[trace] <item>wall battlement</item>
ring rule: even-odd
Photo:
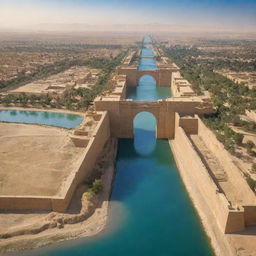
[[[249,226],[255,225],[256,221],[256,205],[255,196],[249,188],[246,182],[242,177],[236,167],[232,165],[232,161],[228,155],[224,153],[223,149],[212,132],[204,125],[199,117],[195,115],[194,117],[183,117],[176,113],[175,138],[171,142],[171,143],[176,161],[184,181],[189,191],[198,201],[200,197],[201,202],[196,202],[196,204],[203,204],[207,205],[215,219],[221,230],[225,233],[230,233],[242,231]],[[190,138],[190,134],[198,134],[198,136],[202,136],[209,146],[214,148],[214,152],[219,153],[221,158],[227,163],[222,163],[224,168],[228,174],[228,182],[235,187],[239,187],[238,194],[231,193],[227,186],[228,185],[222,186],[218,182],[210,173],[201,157],[198,153]],[[234,202],[232,198],[239,198],[239,200]],[[186,184],[188,180],[190,184]]]

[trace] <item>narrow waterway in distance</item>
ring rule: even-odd
[[[140,78],[138,86],[131,86],[127,87],[127,93],[126,97],[127,99],[131,99],[137,101],[156,101],[160,99],[164,99],[168,98],[172,96],[171,90],[169,86],[163,87],[158,86],[157,87],[155,79],[151,76],[149,75],[145,75]],[[146,57],[154,57],[154,54],[151,48],[148,48],[144,47],[141,53],[141,57],[139,66],[138,70],[157,70],[157,64],[155,59]],[[148,40],[146,46],[150,46]]]

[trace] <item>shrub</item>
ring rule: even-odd
[[[256,181],[251,178],[252,177],[247,177],[246,180],[251,189],[255,192],[256,190]]]
[[[248,142],[247,140],[246,146],[247,150],[249,149],[253,150],[251,149],[255,146],[253,142],[249,140]]]
[[[256,163],[253,163],[251,168],[253,172],[256,172]]]
[[[102,182],[100,179],[97,179],[93,182],[92,187],[87,191],[90,193],[97,194],[102,191],[103,187]]]
[[[241,144],[242,146],[242,140],[243,142],[244,135],[243,135],[239,133],[235,133],[233,137],[236,144],[240,146]]]

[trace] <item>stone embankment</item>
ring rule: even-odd
[[[255,196],[251,190],[235,165],[233,164],[231,156],[218,141],[213,133],[206,127],[198,116],[181,116],[176,113],[175,124],[175,137],[170,143],[177,164],[184,183],[189,194],[200,216],[207,233],[211,237],[211,242],[217,255],[235,255],[234,247],[230,243],[227,236],[224,234],[243,231],[247,228],[256,224],[256,203]]]

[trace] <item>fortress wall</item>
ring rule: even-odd
[[[254,193],[252,192],[247,183],[243,177],[237,166],[234,164],[232,159],[229,153],[225,149],[223,145],[219,142],[214,134],[211,130],[207,128],[200,118],[198,118],[198,134],[215,156],[223,167],[227,174],[230,181],[234,187],[238,188],[237,192],[239,197],[241,201],[240,205],[256,205],[256,201]]]
[[[120,101],[118,100],[108,101],[100,100],[100,98],[99,98],[93,102],[95,102],[95,107],[97,111],[108,111],[109,116],[110,124],[111,129],[110,130],[112,136],[117,137],[120,132],[120,125],[121,127],[120,120]]]
[[[174,153],[176,161],[182,176],[186,176],[190,183],[189,187],[192,187],[192,189],[196,195],[200,194],[205,202],[212,211],[216,218],[220,226],[223,231],[225,230],[226,221],[228,213],[228,208],[229,204],[227,200],[223,194],[218,192],[218,188],[211,178],[206,169],[200,158],[197,154],[192,145],[189,139],[182,128],[178,127],[175,133],[175,138],[172,142],[174,149]]]
[[[199,114],[197,115],[205,114],[209,114],[213,112],[213,108],[211,103],[205,102],[204,102],[199,98],[191,98],[193,97],[187,98],[176,98],[174,97],[167,100],[168,107],[171,111],[179,113],[181,115],[192,115]]]
[[[52,206],[51,202],[51,198],[47,197],[36,197],[30,196],[32,197],[26,196],[0,196],[0,209],[3,210],[17,210],[32,209],[43,210],[47,210],[51,209]]]
[[[183,128],[187,135],[188,134],[197,134],[198,132],[198,119],[196,118],[187,117],[183,117],[179,119],[179,126]]]
[[[179,99],[179,101],[176,99],[160,100],[156,102],[138,102],[130,100],[120,100],[103,97],[101,99],[100,97],[95,100],[95,106],[97,111],[107,111],[109,112],[111,128],[111,133],[114,137],[123,138],[129,138],[133,137],[133,120],[136,115],[141,112],[146,111],[152,113],[156,117],[157,121],[157,138],[174,138],[174,134],[175,130],[174,128],[175,122],[175,112],[181,113],[183,115],[194,115],[194,113],[200,114],[205,113],[212,113],[212,105],[197,98],[189,101],[188,99]],[[186,121],[184,120],[182,124],[187,131],[194,134],[197,130],[197,120]]]
[[[109,117],[107,112],[102,114],[101,119],[97,125],[83,155],[81,158],[81,161],[77,170],[71,176],[68,180],[65,187],[66,191],[65,192],[65,197],[60,199],[58,198],[52,200],[52,207],[54,211],[63,212],[66,210],[77,186],[83,182],[87,177],[91,175],[94,165],[103,149],[105,144],[110,137],[110,132]]]
[[[179,121],[180,117],[176,112],[176,118],[175,139],[171,143],[176,162],[178,166],[184,183],[192,198],[196,205],[202,205],[202,207],[198,207],[199,213],[203,210],[205,211],[201,214],[208,215],[209,209],[214,217],[213,219],[212,216],[210,222],[217,222],[222,233],[229,233],[243,230],[245,228],[243,207],[239,210],[232,208],[224,194],[219,192],[218,188],[214,182],[186,134],[183,128],[179,127]],[[207,205],[208,210],[204,210],[206,205]]]
[[[170,70],[166,69],[161,70],[160,68],[159,73],[159,84],[157,85],[161,86],[170,87],[172,84],[172,72]]]
[[[125,68],[119,67],[117,71],[119,73],[117,74],[126,75],[127,77],[127,81],[126,79],[127,85],[128,86],[137,86],[137,68],[135,67],[131,68],[127,67]]]
[[[256,225],[256,207],[255,205],[253,206],[242,206],[244,207],[245,217],[245,225],[247,226]]]
[[[38,197],[6,196],[0,196],[0,209],[9,210],[31,210],[29,209],[38,210],[51,210],[59,212],[63,212],[66,211],[72,198],[74,192],[78,185],[84,181],[91,173],[96,162],[103,149],[105,144],[110,137],[110,131],[109,116],[107,112],[103,112],[99,121],[87,146],[83,155],[80,159],[77,169],[72,172],[68,178],[61,192],[62,196],[56,197],[43,197],[37,196]]]

